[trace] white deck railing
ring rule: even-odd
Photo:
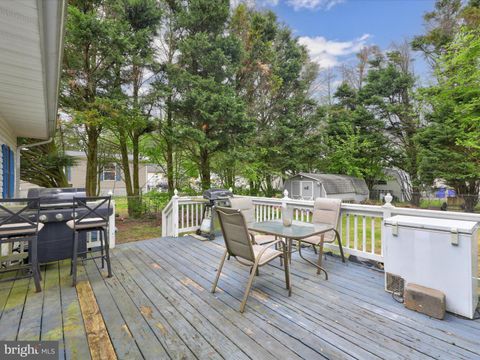
[[[342,238],[342,244],[346,253],[375,261],[383,261],[384,226],[383,219],[396,215],[405,215],[421,217],[429,217],[480,222],[480,214],[476,214],[394,207],[391,203],[392,197],[387,195],[385,205],[380,206],[342,203],[341,212],[341,219],[338,228]],[[162,212],[162,236],[178,237],[182,233],[192,232],[199,228],[202,218],[203,206],[207,201],[200,197],[179,197],[177,191]],[[294,209],[294,220],[311,223],[314,200],[297,200],[288,198],[288,191],[283,198],[250,197],[255,207],[256,221],[262,221],[280,219],[281,215],[280,208],[283,202]],[[338,250],[338,246],[334,244],[325,244],[325,247],[334,250]]]

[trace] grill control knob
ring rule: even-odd
[[[41,222],[43,222],[47,221],[47,216],[43,214],[44,215],[40,215],[39,217],[39,221]]]
[[[64,217],[63,214],[59,213],[55,215],[56,220],[61,221],[65,218]]]

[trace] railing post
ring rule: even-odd
[[[178,191],[177,189],[174,189],[174,194],[172,198],[172,225],[173,237],[178,237],[179,233],[178,226],[179,218]]]
[[[112,214],[110,215],[109,222],[109,230],[108,228],[109,234],[109,247],[114,249],[116,240],[115,237],[116,233],[115,232],[116,228],[115,223],[115,200],[111,200]]]
[[[383,213],[383,215],[381,227],[381,255],[383,256],[385,240],[384,238],[385,236],[385,229],[384,220],[387,218],[391,217],[393,208],[395,207],[390,203],[393,199],[392,195],[389,193],[384,197],[385,203],[382,207]]]
[[[166,237],[167,235],[167,213],[164,209],[162,212],[162,221],[161,225],[162,229],[162,237]]]
[[[283,192],[284,197],[282,198],[281,205],[281,217],[283,220],[284,212],[286,211],[287,207],[287,202],[289,199],[288,195],[288,191],[286,188]],[[292,221],[294,217],[294,213],[292,216]]]

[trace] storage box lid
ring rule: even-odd
[[[388,226],[395,225],[415,228],[450,232],[454,230],[460,233],[471,234],[474,232],[478,224],[478,222],[457,220],[426,217],[419,217],[411,216],[397,215],[384,220],[385,225]]]

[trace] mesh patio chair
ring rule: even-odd
[[[88,260],[101,259],[102,269],[105,261],[107,264],[108,277],[112,277],[109,248],[109,221],[111,205],[111,196],[106,196],[102,197],[73,197],[73,214],[77,214],[80,209],[84,211],[83,215],[74,218],[74,219],[67,221],[67,226],[73,230],[73,246],[71,268],[71,272],[73,276],[72,286],[76,286],[77,274],[77,262],[80,254],[82,260]],[[86,257],[89,251],[78,252],[79,232],[92,232],[98,230],[100,239],[100,246],[101,256],[96,256]],[[106,204],[107,212],[105,216],[98,211]]]
[[[246,220],[241,210],[222,207],[215,207],[217,212],[222,230],[226,248],[221,260],[211,292],[214,293],[226,258],[232,256],[241,264],[250,267],[250,275],[247,282],[247,286],[240,307],[240,312],[244,312],[245,307],[250,291],[252,284],[258,268],[267,264],[271,261],[279,257],[284,257],[286,260],[287,252],[285,244],[282,240],[277,240],[267,245],[260,245],[252,244],[251,236],[248,232]],[[291,294],[291,288],[288,261],[283,261],[284,267],[286,286],[289,297]],[[273,244],[281,244],[282,251],[271,248]]]
[[[323,250],[324,243],[334,243],[337,239],[340,252],[342,258],[342,262],[346,262],[345,261],[340,235],[337,230],[338,222],[340,218],[341,200],[339,199],[323,198],[317,198],[314,203],[312,223],[318,223],[329,224],[333,226],[333,230],[320,235],[313,236],[300,240],[298,244],[299,255],[308,262],[317,267],[317,275],[324,269],[321,268],[322,264]],[[319,248],[317,265],[306,258],[304,258],[301,252],[302,246],[302,242],[312,245],[313,247],[318,246]],[[327,274],[325,271],[326,278],[329,279]]]
[[[38,244],[38,232],[42,229],[44,225],[38,221],[40,206],[40,200],[36,198],[23,199],[19,198],[15,199],[0,199],[0,247],[4,244],[8,244],[10,254],[1,257],[2,265],[9,265],[4,268],[0,269],[0,273],[15,272],[26,270],[32,271],[30,274],[8,278],[1,279],[0,281],[8,281],[33,276],[36,292],[41,292],[41,277],[39,265],[37,248]],[[28,256],[25,256],[25,244],[28,248]],[[14,266],[11,264],[19,264]]]
[[[255,208],[251,199],[247,198],[238,197],[230,198],[230,204],[231,208],[240,210],[244,216],[246,221],[247,225],[255,222]],[[271,243],[277,240],[276,236],[261,234],[256,232],[250,231],[254,243],[258,245],[262,245]]]

